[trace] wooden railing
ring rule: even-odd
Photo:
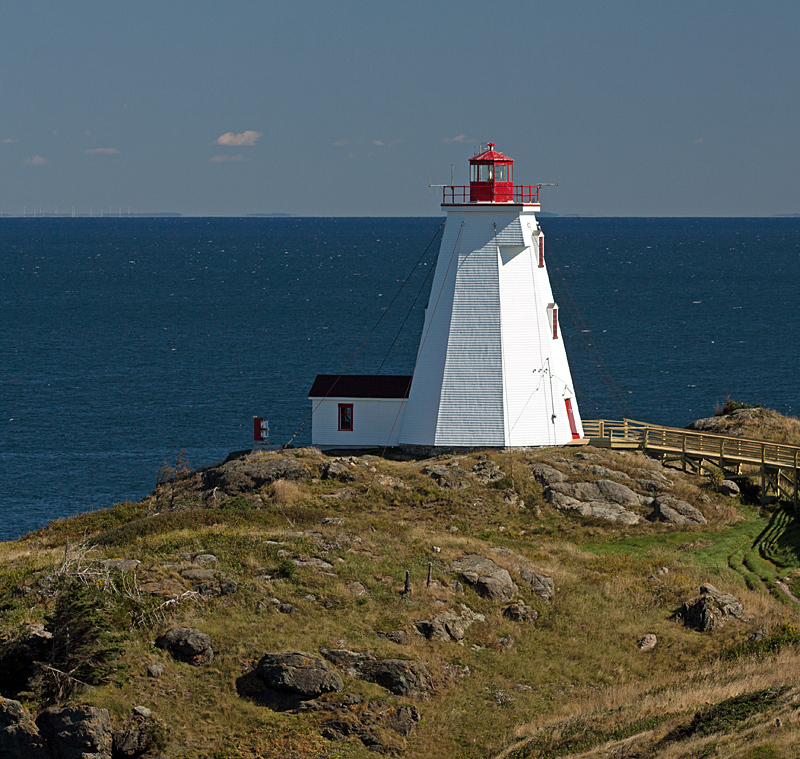
[[[768,441],[668,427],[625,419],[621,421],[611,420],[583,420],[584,435],[591,439],[608,440],[610,445],[635,445],[650,454],[670,460],[681,460],[684,466],[690,461],[701,467],[704,460],[717,465],[721,470],[741,474],[744,467],[760,472],[762,477],[762,496],[771,486],[774,491],[789,496],[796,504],[798,499],[798,465],[800,461],[800,447]]]

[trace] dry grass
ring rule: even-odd
[[[279,479],[268,486],[267,490],[270,500],[276,505],[290,505],[298,502],[303,496],[303,489],[295,483],[284,479]]]

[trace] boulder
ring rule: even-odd
[[[722,593],[709,583],[700,588],[701,595],[695,599],[685,602],[676,615],[676,618],[682,620],[687,627],[703,632],[712,631],[722,626],[728,619],[732,618],[742,621],[747,620],[741,604],[733,595]]]
[[[48,707],[37,717],[36,722],[41,735],[48,745],[52,759],[111,759],[113,738],[110,718],[108,710],[87,706],[70,706],[66,707]]]
[[[379,659],[368,653],[360,653],[344,649],[321,649],[322,655],[336,666],[345,670],[350,676],[380,685],[395,694],[419,700],[429,700],[434,690],[433,680],[423,662],[400,659]]]
[[[419,633],[429,640],[448,641],[460,641],[464,639],[466,630],[477,621],[486,621],[485,615],[477,614],[463,604],[460,615],[453,611],[442,611],[429,620],[420,620],[413,623]]]
[[[124,573],[134,571],[142,564],[139,560],[131,559],[107,559],[100,562],[103,567],[108,570],[116,570]]]
[[[210,636],[196,628],[173,628],[157,639],[154,645],[167,651],[177,660],[198,666],[208,663],[213,659],[214,653],[212,648]]]
[[[636,524],[641,520],[638,515],[619,504],[601,501],[583,502],[570,497],[556,491],[548,490],[545,494],[549,502],[560,511],[576,513],[582,516],[602,519],[609,521],[627,524]]]
[[[450,489],[461,490],[470,486],[471,480],[465,471],[456,465],[444,466],[446,465],[426,465],[420,470],[422,474],[428,475],[441,487],[445,489]]]
[[[376,630],[378,637],[389,640],[394,643],[400,645],[407,645],[409,641],[407,633],[403,630],[378,631]]]
[[[321,468],[321,479],[338,479],[344,481],[353,481],[357,479],[357,475],[351,469],[350,465],[345,461],[341,459],[335,459],[324,464]]]
[[[706,519],[700,511],[686,502],[667,495],[661,495],[652,501],[653,512],[650,518],[653,521],[660,521],[680,525],[686,525],[697,524],[702,525],[706,524]]]
[[[475,464],[472,469],[473,474],[478,481],[483,484],[488,484],[502,479],[505,475],[498,465],[493,462],[487,460],[483,460]]]
[[[498,566],[492,560],[477,554],[468,554],[450,564],[454,570],[460,573],[462,579],[482,597],[497,601],[506,601],[514,597],[517,588],[507,570]]]
[[[283,457],[278,458],[264,457],[247,457],[230,460],[219,466],[210,468],[202,473],[203,488],[209,490],[216,488],[229,495],[235,495],[256,490],[277,480],[302,481],[310,478],[310,472],[302,463],[293,458]]]
[[[730,496],[734,496],[740,494],[740,488],[737,483],[731,480],[726,479],[719,485],[718,489],[721,494]]]
[[[258,663],[255,672],[267,688],[298,695],[304,698],[316,698],[325,693],[339,691],[343,688],[343,679],[318,656],[302,652],[266,653]]]
[[[492,551],[507,557],[513,570],[518,573],[520,579],[527,585],[535,595],[543,600],[548,601],[552,598],[555,592],[555,584],[551,577],[537,573],[532,567],[530,561],[525,557],[507,548],[493,548]]]
[[[533,477],[544,486],[548,487],[556,483],[562,482],[566,479],[564,474],[552,466],[542,462],[534,462],[528,465]]]
[[[638,646],[640,650],[645,651],[653,649],[657,644],[657,636],[653,634],[647,634],[640,640]]]
[[[17,701],[0,697],[0,757],[7,759],[49,759],[50,755],[35,723],[29,712]]]
[[[520,600],[508,606],[503,612],[503,617],[512,621],[522,624],[534,625],[538,617],[538,612]]]
[[[136,759],[148,752],[152,753],[161,747],[164,735],[164,729],[152,715],[151,710],[141,705],[133,708],[132,714],[113,730],[113,751],[114,759]]]

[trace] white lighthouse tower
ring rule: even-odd
[[[443,204],[447,216],[409,394],[403,410],[399,444],[410,446],[441,447],[475,447],[536,446],[565,444],[582,437],[582,427],[559,323],[559,310],[552,293],[545,263],[544,238],[535,214],[540,211],[539,186],[513,185],[513,160],[489,145],[470,160],[470,186],[443,188]]]

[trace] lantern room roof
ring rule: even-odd
[[[470,163],[499,162],[508,162],[513,163],[513,159],[503,154],[498,151],[494,150],[494,143],[489,143],[489,150],[476,155],[469,160]]]

